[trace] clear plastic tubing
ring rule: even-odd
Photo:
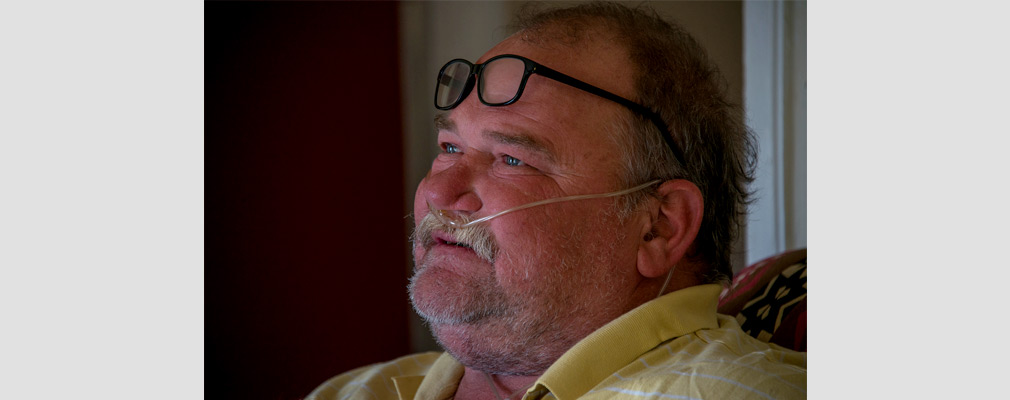
[[[511,212],[547,204],[569,201],[613,197],[629,194],[644,189],[662,181],[663,180],[655,180],[627,189],[608,193],[576,195],[542,200],[529,203],[515,207],[490,215],[470,221],[468,221],[468,217],[460,214],[451,213],[445,210],[436,209],[428,202],[428,206],[433,215],[443,223],[454,228],[464,228],[476,224],[485,222]]]

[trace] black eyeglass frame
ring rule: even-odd
[[[506,106],[518,101],[523,92],[529,76],[534,73],[615,102],[646,118],[655,124],[659,129],[664,140],[682,166],[686,166],[684,155],[680,148],[673,139],[666,124],[658,114],[647,107],[595,86],[557,71],[524,57],[511,54],[502,54],[491,58],[480,64],[474,64],[464,59],[454,59],[445,64],[440,70],[436,81],[435,100],[435,107],[440,110],[450,110],[459,105],[470,93],[477,82],[479,101],[488,106]],[[483,82],[477,80],[475,76],[480,75],[486,65],[501,58],[514,58],[524,62],[524,71],[520,84],[514,97],[504,102],[492,103],[485,101],[483,94]],[[446,106],[439,106],[438,101],[439,89],[445,70],[455,63],[465,63],[470,69],[464,88],[456,99]]]

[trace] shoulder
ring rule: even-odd
[[[442,353],[436,352],[429,352],[405,356],[391,361],[371,365],[355,369],[344,373],[330,379],[318,386],[305,400],[351,399],[359,398],[380,399],[398,399],[397,392],[392,378],[402,376],[422,376],[426,374],[432,365]]]
[[[665,343],[649,351],[602,382],[592,392],[611,399],[616,394],[662,398],[674,397],[691,399],[710,398],[742,398],[801,399],[806,398],[806,353],[794,351],[760,341],[742,332],[734,319],[719,315],[719,328],[697,331]]]

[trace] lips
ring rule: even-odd
[[[455,241],[455,237],[442,232],[432,232],[432,239],[435,245],[440,245],[453,246],[461,248],[472,251],[472,247],[465,243]]]
[[[472,249],[471,247],[463,243],[453,242],[445,241],[447,242],[443,242],[444,244],[449,245],[460,247],[473,250]]]
[[[476,252],[470,245],[461,242],[453,235],[438,231],[433,231],[424,245],[415,249],[416,266],[419,270],[433,267],[451,272],[456,275],[469,276],[476,271],[482,270],[487,261]]]

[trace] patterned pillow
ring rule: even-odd
[[[763,260],[741,271],[734,279],[732,285],[723,292],[719,306],[720,313],[736,316],[743,330],[752,336],[764,341],[778,344],[791,349],[802,351],[806,351],[806,251],[803,249],[789,252]]]

